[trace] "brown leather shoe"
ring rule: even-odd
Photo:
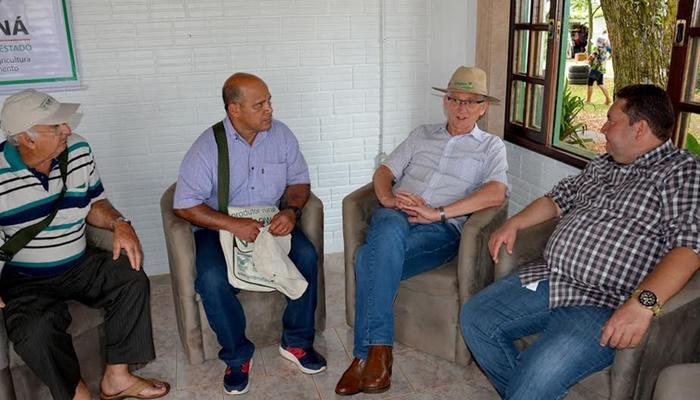
[[[389,389],[391,382],[392,365],[393,361],[392,356],[392,346],[369,346],[368,356],[366,362],[362,375],[360,390],[367,393],[380,393]]]
[[[353,395],[360,392],[360,385],[362,372],[366,362],[355,357],[352,362],[345,372],[344,372],[336,386],[335,393],[339,395]]]

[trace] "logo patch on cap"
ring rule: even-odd
[[[473,83],[471,82],[465,82],[457,81],[459,82],[455,82],[454,85],[457,86],[462,89],[473,89]]]
[[[51,106],[53,104],[53,100],[50,96],[46,96],[41,103],[40,102],[39,108],[45,111],[47,111],[50,105]]]

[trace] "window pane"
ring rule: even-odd
[[[552,144],[556,147],[589,158],[606,152],[605,145],[605,137],[600,130],[605,121],[609,106],[604,104],[603,100],[593,97],[593,104],[584,104],[587,93],[587,85],[565,85],[558,95],[561,99],[561,106],[559,118],[559,131],[553,135]]]
[[[537,130],[541,130],[543,109],[543,100],[544,86],[542,85],[531,84],[529,85],[530,102],[529,100],[530,108],[528,123],[528,127]]]
[[[700,7],[698,7],[697,5],[693,7],[692,23],[691,25],[692,27],[696,27],[700,26]]]
[[[550,8],[551,6],[550,1],[535,0],[536,4],[535,5],[535,23],[549,23]]]
[[[534,34],[534,41],[537,45],[535,57],[536,66],[534,72],[535,76],[543,78],[546,71],[547,65],[547,50],[548,36],[547,32],[537,31]]]
[[[681,131],[681,137],[685,136],[684,145],[683,147],[700,157],[700,115],[692,113],[682,113],[681,118],[682,118]]]
[[[515,8],[516,8],[516,17],[515,19],[516,23],[530,23],[530,15],[531,9],[530,4],[530,0],[517,0]]]
[[[513,81],[513,86],[511,92],[511,101],[510,105],[511,109],[511,122],[516,123],[522,125],[524,120],[525,106],[525,83],[521,81]]]
[[[513,55],[514,64],[513,67],[514,73],[527,74],[527,66],[529,46],[529,31],[525,30],[520,30],[515,32],[515,45],[513,49],[514,54]]]
[[[688,48],[687,63],[686,67],[687,75],[684,80],[684,88],[682,101],[689,102],[700,103],[700,68],[699,64],[700,58],[700,40],[697,38],[692,38],[688,44]]]

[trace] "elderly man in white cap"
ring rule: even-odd
[[[487,111],[489,104],[499,101],[488,95],[485,72],[479,68],[459,67],[453,75],[446,89],[433,88],[444,93],[443,107],[447,122],[418,127],[395,149],[375,172],[373,178],[374,189],[381,206],[373,212],[365,243],[358,251],[355,262],[356,292],[354,343],[354,359],[336,386],[336,393],[342,395],[380,392],[389,389],[392,363],[393,321],[392,306],[400,281],[436,267],[452,259],[458,251],[462,226],[472,212],[503,203],[507,193],[507,167],[505,146],[501,139],[480,129],[476,123]]]
[[[26,89],[7,98],[0,114],[0,125],[7,139],[0,146],[0,235],[5,239],[0,251],[0,260],[5,263],[0,280],[0,306],[3,310],[8,336],[17,352],[29,367],[49,388],[55,399],[90,399],[90,394],[81,378],[80,369],[70,335],[66,331],[71,321],[65,301],[71,299],[105,310],[106,352],[107,365],[101,383],[101,399],[142,398],[157,398],[169,393],[169,384],[136,377],[129,372],[127,364],[147,362],[155,358],[149,303],[149,280],[141,269],[142,253],[140,242],[130,223],[107,201],[90,146],[84,139],[71,133],[79,120],[78,104],[60,103],[48,94]],[[85,223],[114,231],[113,253],[86,247]]]

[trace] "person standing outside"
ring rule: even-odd
[[[593,53],[589,56],[588,61],[590,65],[590,70],[587,85],[587,94],[586,103],[591,104],[592,93],[593,91],[593,85],[595,82],[605,97],[605,105],[611,105],[611,98],[607,89],[604,84],[604,75],[606,72],[606,64],[611,55],[609,43],[604,37],[599,37],[596,41],[596,48]]]

